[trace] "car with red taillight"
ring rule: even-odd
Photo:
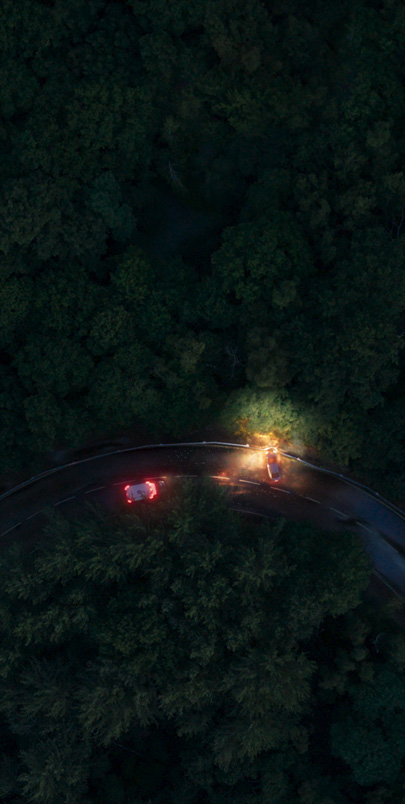
[[[135,502],[152,500],[158,498],[165,486],[165,481],[162,479],[153,479],[149,480],[145,480],[141,482],[129,482],[124,486],[124,490],[127,502],[131,504]]]

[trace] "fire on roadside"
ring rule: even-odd
[[[263,449],[270,448],[279,448],[279,438],[271,431],[267,433],[255,433],[251,435],[249,443],[251,447],[262,447]]]

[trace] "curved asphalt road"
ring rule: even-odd
[[[320,528],[331,530],[349,528],[359,534],[371,558],[375,574],[404,601],[405,597],[405,515],[394,506],[339,475],[325,471],[287,453],[281,455],[283,478],[278,484],[271,484],[267,474],[263,449],[234,444],[223,444],[219,442],[155,445],[124,449],[74,462],[48,471],[0,495],[0,543],[4,548],[16,539],[32,544],[38,538],[46,521],[43,510],[47,507],[59,507],[67,517],[78,517],[83,510],[83,501],[96,501],[112,511],[123,498],[124,481],[169,475],[201,475],[224,476],[223,482],[232,484],[233,507],[265,516],[283,516],[298,521],[310,521]]]

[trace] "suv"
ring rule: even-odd
[[[140,483],[128,483],[124,488],[127,502],[131,503],[144,500],[151,500],[158,496],[163,488],[165,487],[165,481],[162,479],[156,479],[152,480],[146,480]]]
[[[277,457],[278,450],[276,448],[272,448],[266,451],[267,469],[271,482],[278,482],[281,478],[282,474],[280,466]]]

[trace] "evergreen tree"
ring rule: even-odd
[[[255,779],[262,796],[272,786],[287,796],[296,783],[288,759],[299,766],[308,749],[312,689],[318,664],[306,647],[317,635],[325,619],[341,617],[358,606],[369,575],[368,563],[353,536],[331,536],[283,521],[261,525],[252,534],[249,525],[228,509],[228,493],[207,481],[172,485],[169,496],[152,506],[102,519],[89,513],[85,520],[70,523],[52,512],[45,537],[31,553],[16,544],[2,557],[0,613],[3,637],[0,653],[0,712],[17,747],[3,756],[6,783],[26,800],[65,801],[95,793],[93,779],[97,763],[105,756],[113,760],[112,790],[115,786],[116,751],[125,744],[148,763],[148,750],[157,751],[157,740],[163,740],[159,764],[162,785],[168,778],[170,763],[193,784],[193,795],[203,790],[215,800],[214,792],[236,784],[242,801],[247,778]],[[133,768],[126,787],[143,788],[143,763]],[[270,783],[269,769],[276,752],[281,752],[280,775]],[[160,804],[158,791],[151,781],[150,789]],[[177,745],[173,761],[170,744]]]

